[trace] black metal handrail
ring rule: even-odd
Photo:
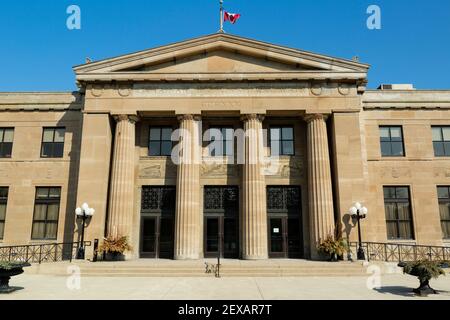
[[[401,243],[390,243],[368,242],[363,242],[362,246],[365,252],[368,261],[402,262],[422,260],[437,261],[450,261],[450,247],[425,245],[421,245]],[[358,242],[350,242],[349,246],[350,251],[354,256],[357,251],[358,247]]]
[[[74,242],[70,243],[55,243],[31,245],[13,246],[0,246],[0,261],[10,261],[34,263],[39,263],[65,261],[72,261],[76,256],[76,254],[81,242]],[[85,241],[83,246],[91,246],[91,241]]]

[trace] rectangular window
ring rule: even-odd
[[[209,155],[213,157],[216,156],[232,156],[234,153],[234,129],[231,127],[209,127],[209,141],[210,143],[208,147]]]
[[[413,224],[411,210],[409,187],[383,187],[384,193],[385,209],[388,239],[400,239],[409,240],[414,239],[413,230]]]
[[[294,147],[294,128],[291,126],[284,126],[280,127],[270,127],[270,145],[271,155],[275,156],[280,155],[287,155],[292,156],[295,154]]]
[[[32,231],[32,240],[57,240],[57,235],[60,202],[61,194],[61,187],[38,187],[36,190],[35,206],[34,213]]]
[[[0,187],[0,239],[1,241],[4,237],[4,232],[6,217],[7,204],[8,194],[8,187]]]
[[[43,131],[41,155],[42,158],[63,158],[64,148],[65,132],[65,128],[44,128]]]
[[[446,239],[450,239],[450,186],[442,186],[438,187],[438,196],[439,206],[441,225],[443,233],[443,238]]]
[[[380,133],[381,153],[383,157],[399,157],[405,155],[404,150],[403,139],[402,126],[380,126]]]
[[[173,143],[171,139],[173,128],[171,127],[151,127],[149,137],[149,156],[171,156]]]
[[[450,126],[433,126],[432,128],[432,132],[434,152],[436,157],[445,157],[450,156]]]
[[[0,128],[0,158],[11,158],[13,144],[14,130],[13,128]]]

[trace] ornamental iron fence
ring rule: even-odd
[[[76,256],[78,249],[82,242],[73,242],[71,243],[55,243],[31,245],[13,246],[0,246],[0,261],[19,262],[37,263],[39,264],[49,262],[68,261],[72,261]],[[84,248],[91,246],[91,241],[84,241]]]
[[[365,252],[366,257],[368,261],[402,262],[423,260],[436,261],[450,261],[450,247],[438,246],[420,245],[400,243],[387,243],[367,242],[363,242],[362,246]],[[358,242],[350,242],[350,251],[354,257],[355,256],[359,246]]]

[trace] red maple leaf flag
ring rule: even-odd
[[[224,21],[228,21],[234,25],[241,16],[241,14],[234,13],[230,13],[226,11],[224,13]]]

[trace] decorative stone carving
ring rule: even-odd
[[[344,96],[349,94],[350,92],[350,87],[346,84],[341,84],[338,86],[338,90],[341,95],[345,95]]]
[[[102,96],[104,90],[103,85],[99,84],[94,84],[91,89],[91,93],[94,97],[98,97]]]
[[[122,84],[118,85],[118,93],[120,96],[125,97],[129,96],[131,92],[131,88],[130,85],[126,84]]]
[[[411,172],[409,168],[403,167],[394,168],[386,168],[382,169],[381,174],[382,177],[392,178],[396,179],[404,177],[411,177]]]
[[[236,176],[237,174],[237,168],[235,165],[231,165],[218,163],[203,163],[201,167],[201,176],[204,177],[208,177],[229,176]]]
[[[161,164],[154,164],[150,165],[146,165],[140,168],[139,177],[140,178],[161,178],[162,176]]]
[[[450,178],[450,168],[442,167],[444,168],[435,168],[434,171],[434,176],[438,178]]]
[[[322,86],[319,84],[313,84],[310,89],[311,93],[316,96],[320,96],[322,93]]]

